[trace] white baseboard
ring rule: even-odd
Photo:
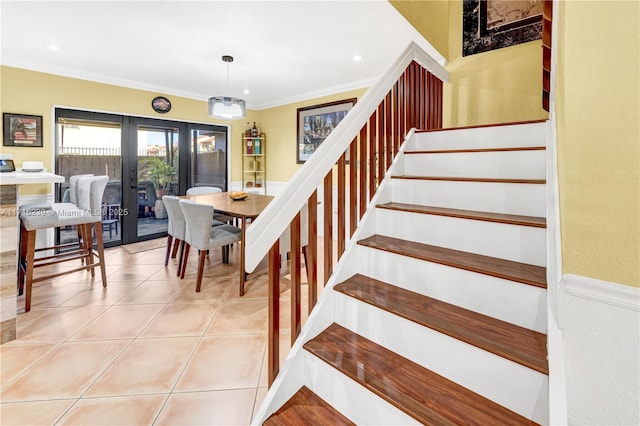
[[[589,299],[598,302],[633,310],[640,311],[640,288],[628,286],[587,277],[577,275],[567,274],[562,279],[568,295]]]

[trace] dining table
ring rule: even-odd
[[[245,269],[245,234],[249,220],[256,219],[274,197],[272,196],[253,193],[249,193],[247,197],[241,200],[235,200],[230,197],[231,192],[221,192],[200,195],[189,195],[181,196],[180,198],[191,200],[198,203],[205,204],[213,206],[215,212],[224,214],[239,219],[240,223],[241,233],[240,272],[239,295],[244,296],[245,284],[247,276]]]

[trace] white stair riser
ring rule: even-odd
[[[542,184],[525,184],[482,182],[466,182],[401,179],[395,178],[391,180],[392,192],[392,198],[394,202],[480,211],[542,217],[546,216],[546,186]]]
[[[470,310],[526,328],[545,333],[547,328],[546,317],[546,289],[506,280],[486,275],[425,261],[366,247],[357,246],[357,254],[360,272],[369,277]]]
[[[510,151],[463,153],[415,154],[405,153],[404,158],[404,174],[409,175],[455,177],[496,178],[545,179],[545,150],[532,150],[530,151]]]
[[[502,126],[431,132],[421,132],[416,134],[415,145],[411,146],[411,150],[428,150],[461,149],[496,148],[544,146],[546,139],[546,123],[537,123],[535,124]]]
[[[337,410],[356,424],[377,425],[416,425],[421,424],[383,399],[371,392],[320,359],[305,351],[305,385]]]
[[[545,266],[546,260],[546,229],[533,227],[458,218],[377,208],[376,213],[377,234],[468,252],[540,266]]]
[[[519,414],[540,423],[546,423],[548,416],[546,409],[548,376],[428,328],[407,320],[345,295],[336,295],[336,323],[341,325],[432,371],[449,379]]]

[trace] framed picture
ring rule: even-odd
[[[8,113],[3,113],[3,146],[43,147],[42,132],[42,116],[27,115]]]
[[[303,163],[308,160],[355,104],[358,99],[352,98],[344,100],[300,108],[297,109],[297,127],[296,150],[296,160],[298,164]]]
[[[465,56],[506,47],[539,39],[542,37],[542,16],[543,0],[463,0],[463,56]]]
[[[158,96],[153,99],[151,104],[153,109],[157,112],[163,114],[169,112],[171,109],[171,103],[169,99],[163,96]]]

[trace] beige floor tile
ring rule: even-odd
[[[124,340],[114,340],[110,341],[80,342],[65,343],[46,356],[35,366],[0,392],[0,400],[7,402],[79,397],[88,387],[109,365],[129,342]]]
[[[134,254],[130,254],[124,249],[115,248],[105,250],[106,266],[120,269],[121,266],[136,264],[137,260],[143,257],[147,253],[143,252]]]
[[[142,256],[136,257],[136,265],[162,265],[164,268],[164,263],[166,252],[166,248],[151,250],[139,253]]]
[[[268,388],[266,387],[260,387],[257,389],[256,396],[253,410],[253,414],[252,417],[256,415],[257,412],[260,408],[268,392]]]
[[[96,382],[86,393],[86,397],[127,395],[151,393],[169,392],[177,381],[190,355],[198,342],[198,338],[166,338],[164,339],[139,339],[134,341]]]
[[[56,307],[77,294],[85,290],[94,288],[96,286],[102,287],[101,283],[96,284],[89,282],[79,282],[66,280],[64,281],[56,281],[48,285],[44,285],[32,288],[32,292],[31,301],[32,307]]]
[[[279,366],[281,370],[282,368],[291,348],[291,335],[287,333],[281,333],[279,336]],[[267,346],[265,343],[265,350],[263,353],[263,359],[260,373],[259,386],[262,387],[268,387],[268,357]]]
[[[140,265],[129,263],[131,264],[110,268],[107,271],[107,282],[126,281],[130,282],[133,281],[139,281],[147,279],[151,275],[157,272],[164,267],[163,264],[157,265]]]
[[[44,344],[35,344],[13,345],[14,346],[4,345],[0,345],[0,387],[4,388],[9,384],[17,377],[35,364],[39,360],[45,356],[49,352],[59,344],[54,343],[48,343]]]
[[[86,340],[111,339],[131,339],[136,337],[158,314],[163,309],[163,305],[157,304],[147,304],[145,305],[118,305],[109,307],[107,310],[79,332],[69,339],[73,341]]]
[[[0,407],[0,419],[3,426],[15,426],[22,425],[26,426],[43,425],[54,425],[77,399],[67,399],[65,400],[43,401],[12,403],[3,403]]]
[[[183,392],[205,390],[234,389],[257,387],[265,339],[264,334],[249,334],[247,335],[213,336],[203,338],[176,386],[174,391]]]
[[[255,388],[247,389],[172,394],[167,401],[155,424],[160,425],[248,425],[251,420],[251,414],[256,392]]]
[[[258,300],[227,300],[222,303],[209,328],[206,333],[208,335],[232,334],[241,333],[267,333],[268,309],[268,305],[266,300]]]
[[[232,282],[236,284],[236,280],[204,277],[202,283],[200,292],[195,292],[195,276],[193,277],[185,277],[183,290],[173,299],[171,303],[196,302],[215,302],[224,300],[232,287]]]
[[[156,272],[148,276],[147,281],[171,281],[180,282],[180,278],[177,275],[177,264],[168,263],[170,264],[166,267],[163,267]],[[185,274],[185,278],[189,275]]]
[[[116,282],[108,283],[108,287],[102,287],[102,285],[93,286],[92,288],[83,290],[79,292],[59,305],[60,306],[75,306],[98,305],[113,305],[121,298],[133,290],[143,282],[141,281],[133,281],[131,282]]]
[[[140,335],[140,337],[160,337],[183,336],[202,336],[206,330],[219,306],[218,302],[214,303],[184,303],[180,304],[176,303],[167,305],[153,320]]]
[[[125,304],[168,303],[184,288],[182,283],[175,281],[146,281],[121,298],[117,303],[118,305]]]
[[[136,396],[80,399],[61,420],[57,425],[151,425],[166,399],[167,395],[145,395],[143,396]]]
[[[92,305],[83,307],[61,307],[49,310],[28,322],[24,326],[18,329],[18,337],[21,342],[27,342],[42,341],[47,342],[64,341],[75,334],[96,318],[109,307],[106,306]]]

